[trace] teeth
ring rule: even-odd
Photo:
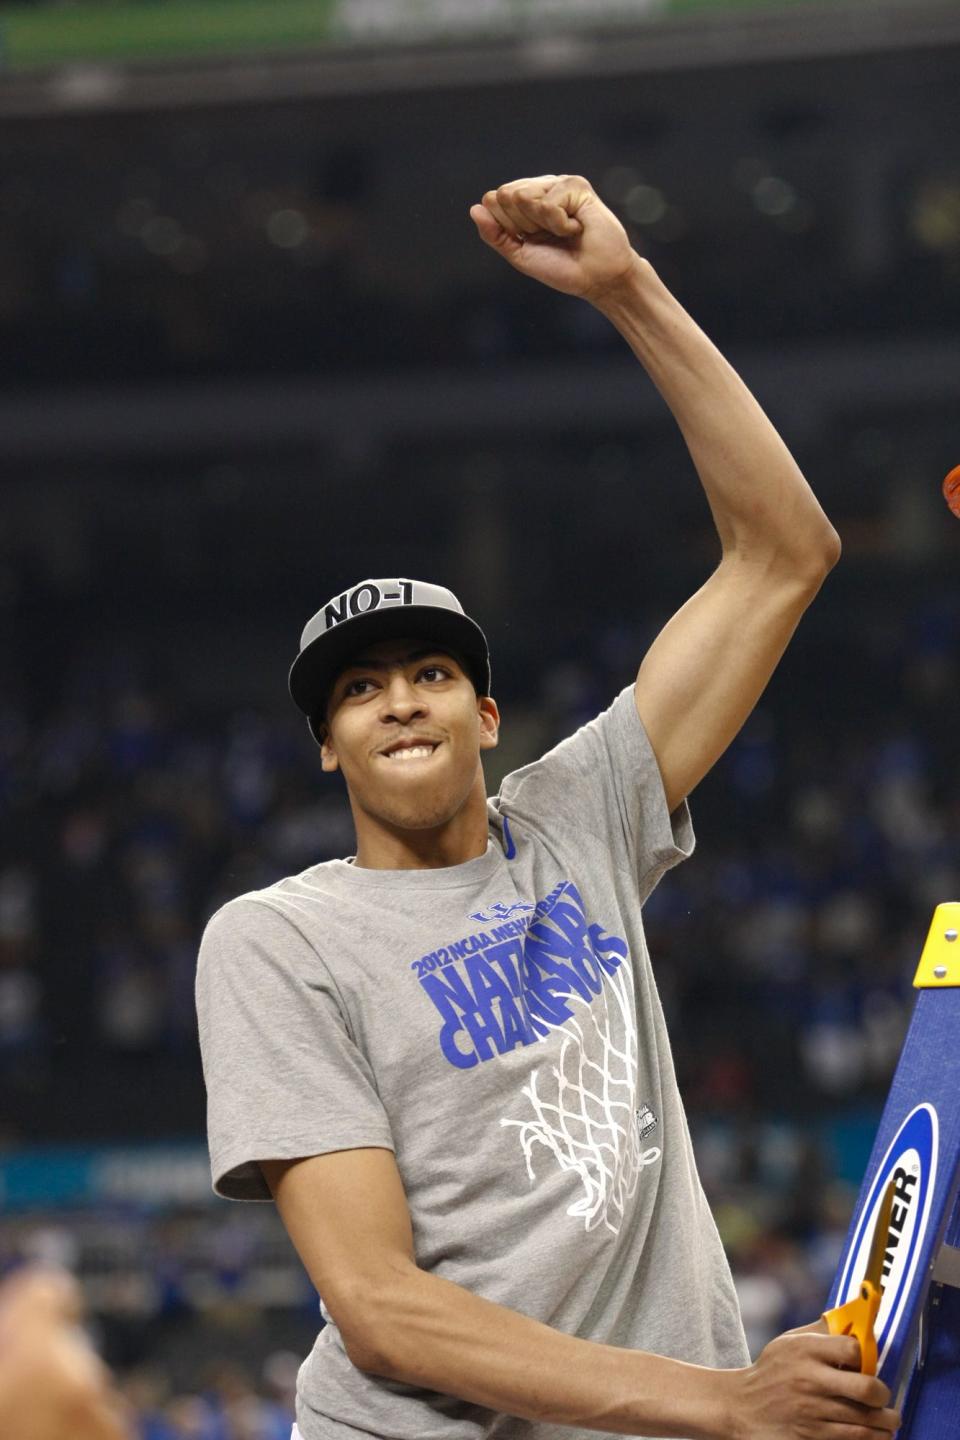
[[[432,755],[435,746],[422,746],[406,747],[402,748],[390,753],[387,758],[394,761],[403,760],[407,760],[415,758],[426,758]]]

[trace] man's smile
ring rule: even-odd
[[[441,742],[414,738],[395,741],[391,746],[380,752],[381,757],[393,763],[408,764],[418,760],[425,760],[431,758]]]

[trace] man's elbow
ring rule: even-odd
[[[341,1335],[348,1358],[355,1369],[364,1373],[388,1379],[399,1379],[389,1351],[389,1345],[381,1343],[382,1333],[372,1318],[369,1324],[362,1324],[349,1330],[341,1329]]]
[[[842,545],[840,537],[835,528],[828,523],[826,532],[821,547],[821,558],[823,566],[823,579],[832,570],[839,561],[842,553]]]
[[[817,593],[828,575],[840,559],[842,548],[840,536],[829,522],[825,522],[825,526],[814,536],[807,537],[803,544],[790,547],[788,553],[781,557],[782,564],[792,580],[799,583],[801,587],[811,597]]]
[[[399,1327],[390,1321],[395,1307],[386,1287],[360,1285],[337,1297],[336,1307],[328,1305],[337,1325],[348,1358],[356,1369],[365,1373],[396,1380],[404,1378],[398,1372],[398,1357],[395,1344]]]

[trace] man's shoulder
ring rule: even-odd
[[[638,733],[642,732],[631,685],[619,692],[608,706],[596,713],[590,712],[575,718],[571,731],[551,745],[537,758],[509,772],[502,781],[496,803],[512,795],[541,777],[556,778],[561,784],[568,784],[571,776],[586,775],[586,760],[597,758],[595,753],[601,746],[609,753],[632,752],[638,743]]]
[[[298,908],[306,902],[316,905],[326,897],[334,900],[337,886],[337,876],[346,862],[342,860],[328,860],[312,865],[297,873],[283,877],[265,886],[248,890],[226,900],[212,913],[206,924],[205,933],[214,929],[247,928],[269,913],[284,915],[292,920]]]

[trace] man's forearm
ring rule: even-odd
[[[725,554],[774,554],[799,567],[836,560],[839,539],[781,438],[741,379],[658,277],[650,264],[638,255],[630,276],[596,305],[623,335],[661,393],[677,421],[706,492]]]
[[[497,1412],[542,1422],[636,1436],[681,1437],[685,1440],[708,1440],[729,1435],[734,1386],[742,1372],[717,1370],[572,1337],[512,1310],[476,1296],[464,1288],[411,1266],[390,1287],[378,1287],[374,1319],[364,1326],[365,1338],[347,1346],[357,1368],[479,1404]]]

